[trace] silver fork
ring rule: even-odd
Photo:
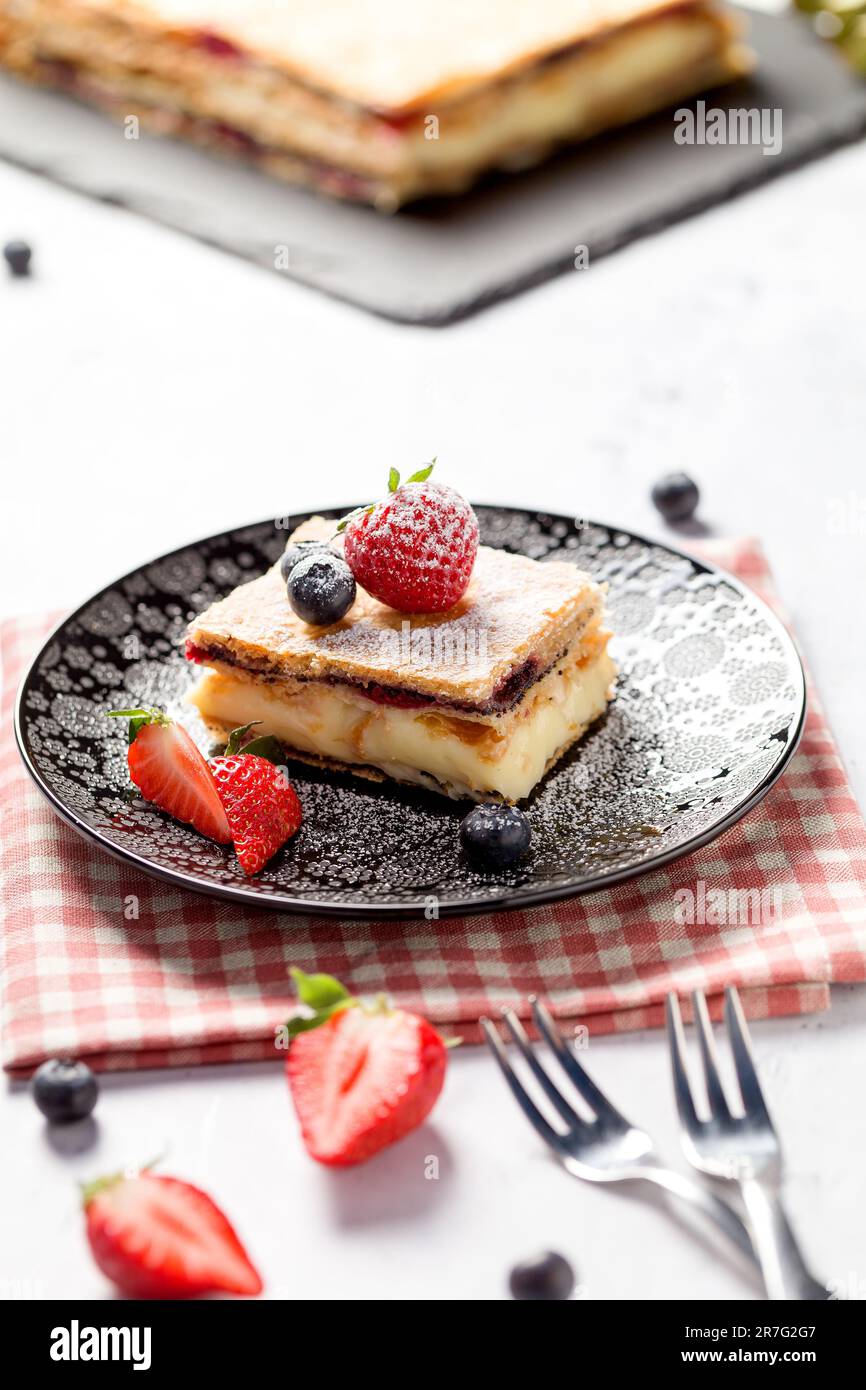
[[[679,1002],[673,993],[666,1000],[667,1030],[672,1062],[674,1087],[682,1129],[682,1146],[687,1159],[704,1174],[738,1184],[742,1192],[769,1299],[778,1300],[827,1300],[828,1292],[809,1272],[781,1203],[782,1159],[781,1148],[763,1096],[752,1053],[751,1042],[736,989],[730,986],[725,993],[724,1012],[742,1104],[735,1114],[730,1107],[719,1074],[714,1037],[703,992],[695,991],[692,996],[708,1101],[708,1119],[699,1117],[687,1070],[685,1037]]]
[[[537,1058],[521,1022],[511,1009],[502,1011],[505,1025],[542,1091],[567,1126],[564,1132],[554,1128],[537,1107],[513,1068],[501,1036],[487,1017],[480,1020],[489,1044],[509,1086],[524,1114],[564,1168],[575,1177],[598,1183],[650,1182],[682,1199],[711,1219],[752,1262],[756,1257],[748,1230],[737,1212],[713,1192],[661,1164],[651,1137],[630,1123],[601,1092],[558,1031],[546,1008],[535,997],[530,998],[535,1024],[556,1061],[595,1116],[591,1122],[582,1118],[573,1108]]]

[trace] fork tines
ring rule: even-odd
[[[592,1080],[558,1030],[546,1007],[532,995],[530,1001],[534,1021],[540,1036],[549,1049],[549,1056],[559,1065],[578,1093],[598,1118],[603,1117],[621,1124],[625,1122]],[[572,1107],[534,1052],[522,1022],[512,1009],[504,1009],[502,1016],[506,1029],[544,1095],[572,1132],[585,1134],[592,1122],[585,1119]],[[502,1037],[488,1018],[481,1018],[481,1024],[488,1042],[511,1090],[527,1117],[546,1142],[555,1148],[561,1144],[561,1135],[554,1130],[537,1106],[515,1071]]]
[[[725,990],[724,1013],[743,1111],[749,1118],[771,1123],[756,1070],[750,1038],[736,987],[730,986]],[[696,989],[691,995],[710,1113],[715,1119],[730,1120],[733,1116],[720,1075],[716,1046],[704,992]],[[680,1004],[676,995],[668,994],[666,1002],[666,1022],[671,1054],[676,1101],[682,1119],[691,1129],[701,1124],[696,1108],[686,1060],[686,1045]]]

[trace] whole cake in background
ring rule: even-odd
[[[745,73],[752,57],[740,41],[740,23],[708,0],[395,0],[62,0],[0,0],[0,64],[30,80],[65,91],[122,119],[135,115],[144,127],[235,155],[282,179],[389,211],[420,197],[463,192],[488,170],[522,168],[541,161],[555,148],[640,118]]]

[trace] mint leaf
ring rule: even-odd
[[[245,725],[237,727],[231,731],[225,749],[225,755],[230,756],[241,751],[244,735],[253,727],[262,722],[260,721],[253,721]],[[242,751],[249,751],[245,746]]]
[[[279,740],[274,735],[266,735],[252,740],[240,750],[245,754],[261,757],[274,764],[281,766],[285,763],[285,753]]]
[[[388,489],[391,493],[396,492],[400,484],[400,476],[399,471],[392,467],[389,472],[388,485]]]
[[[419,483],[427,480],[430,476],[436,463],[436,457],[434,457],[430,464],[419,470],[412,475],[407,479],[407,483]]]
[[[290,973],[296,985],[299,1001],[316,1010],[323,1010],[349,999],[350,995],[343,985],[333,977],[323,973],[308,975],[302,970],[292,966]]]

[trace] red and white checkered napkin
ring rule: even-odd
[[[804,1013],[829,1006],[829,982],[866,980],[866,830],[814,691],[802,746],[782,779],[755,810],[713,844],[674,864],[615,889],[528,910],[461,919],[375,922],[311,919],[240,908],[191,892],[181,893],[120,864],[67,828],[48,808],[26,775],[12,737],[12,704],[25,664],[50,624],[44,619],[9,621],[2,630],[4,688],[0,769],[5,926],[0,947],[0,1010],[4,1066],[24,1070],[59,1052],[86,1056],[97,1067],[120,1069],[274,1057],[274,1031],[290,1011],[289,966],[336,974],[356,992],[386,991],[402,1005],[421,1011],[449,1032],[478,1040],[478,1015],[541,993],[557,1015],[603,1033],[660,1025],[665,993],[702,986],[717,1002],[725,983],[738,983],[751,1017]],[[763,926],[683,926],[675,920],[675,891],[702,881],[710,888],[783,889],[784,909]],[[775,605],[768,568],[756,541],[715,545],[712,558],[747,581]],[[133,893],[140,901],[138,920],[125,921],[124,902]]]

